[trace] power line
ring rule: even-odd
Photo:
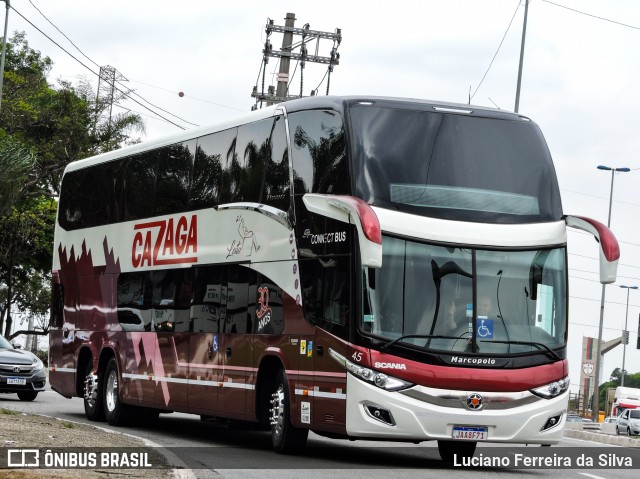
[[[571,190],[563,189],[560,190],[565,192],[587,196],[599,199],[607,200],[607,202],[610,198],[602,196],[590,194]],[[639,204],[628,202],[617,200],[613,200],[614,203],[625,204],[633,206],[640,206],[640,204]],[[640,170],[640,168],[632,168],[634,169],[629,169],[632,170]]]
[[[58,47],[66,53],[77,62],[92,73],[99,77],[99,75],[58,43],[50,37],[18,11],[11,4],[10,8],[16,12],[20,17]],[[130,96],[125,92],[116,87],[113,88],[132,101],[142,107],[169,123],[183,130],[186,130],[186,128],[166,118]]]
[[[31,0],[29,2],[47,22],[48,22],[61,34],[81,53],[84,57],[100,69],[100,65],[99,65],[85,54],[67,35],[63,32],[45,15],[42,12]]]
[[[640,30],[640,27],[638,27],[620,22],[602,17],[572,8],[553,2],[549,0],[542,0],[543,2],[563,8],[574,12],[597,19],[612,23],[629,28],[637,30]]]
[[[184,119],[179,116],[172,113],[163,108],[156,105],[144,98],[136,92],[134,91],[130,91],[131,94],[135,95],[153,107],[158,109],[190,125],[198,127],[199,125]],[[120,84],[124,88],[126,88],[121,82],[116,80],[116,82]]]
[[[520,6],[520,0],[518,0],[518,4],[500,43],[489,65],[476,89],[473,94],[469,98],[469,104],[473,98],[476,94],[485,79],[495,60],[498,54],[505,39]]]
[[[568,268],[569,271],[584,273],[596,275],[599,275],[599,273],[595,271],[585,270],[574,268]],[[617,276],[618,279],[622,278],[632,280],[639,281],[640,283],[640,278],[626,276],[618,275]],[[575,276],[570,275],[570,278],[571,277],[588,280],[586,278],[583,278]],[[599,284],[599,281],[595,281],[598,282]]]
[[[571,324],[579,326],[584,326],[589,327],[598,328],[598,325],[594,325],[583,323],[576,322],[569,320],[569,324]],[[602,328],[605,329],[617,331],[620,331],[621,329],[622,328],[604,327]],[[635,333],[636,331],[629,330],[630,333]]]
[[[73,45],[84,57],[92,63],[99,68],[101,68],[101,66],[84,53],[65,33],[61,30],[30,0],[29,1],[31,4],[45,20],[49,23]],[[199,125],[191,122],[180,117],[159,106],[152,103],[142,96],[136,92],[132,91],[129,93],[133,94],[153,107],[158,109],[188,124],[198,127]],[[145,84],[141,82],[137,82],[137,83]],[[146,85],[149,86],[154,86],[152,85]],[[126,87],[123,85],[124,89]]]
[[[225,108],[239,112],[246,112],[246,110],[241,109],[222,104],[206,99],[204,99],[185,94],[184,97],[189,98],[218,106],[219,107]],[[129,79],[130,82],[137,83],[153,88],[161,90],[167,92],[175,94],[177,92],[168,89],[147,83],[143,82],[137,80]]]

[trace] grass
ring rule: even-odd
[[[5,408],[0,408],[0,414],[11,415],[16,415],[21,414],[17,411]]]

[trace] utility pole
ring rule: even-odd
[[[128,81],[124,76],[117,71],[115,67],[110,66],[106,66],[100,67],[98,84],[96,98],[96,109],[94,123],[94,131],[96,128],[102,100],[109,105],[108,124],[108,133],[111,134],[112,112],[116,89],[115,84],[116,81]],[[103,90],[102,97],[101,96],[101,89]],[[110,138],[107,144],[110,145]]]
[[[262,85],[259,90],[257,83],[254,87],[251,96],[256,99],[256,105],[251,109],[258,109],[258,101],[261,107],[264,101],[269,105],[292,99],[303,97],[304,70],[307,62],[328,64],[327,85],[329,84],[330,76],[334,66],[339,64],[340,54],[336,51],[342,40],[341,29],[336,29],[334,33],[311,30],[308,23],[301,28],[295,28],[295,13],[287,13],[284,26],[274,25],[273,20],[268,19],[265,29],[267,36],[263,50],[263,60],[261,68],[262,76]],[[280,64],[276,88],[270,85],[265,93],[265,78],[268,61],[271,57],[280,59]],[[299,95],[290,95],[288,89],[291,82],[289,74],[291,60],[299,61],[296,67],[300,66],[300,90]],[[320,40],[333,40],[333,46],[329,56],[319,56]],[[270,40],[272,32],[283,33],[283,38],[281,50],[274,50]],[[307,43],[316,40],[315,54],[308,54]],[[294,43],[294,35],[301,35],[301,41]],[[299,48],[300,52],[293,52]],[[312,96],[317,92],[312,91]]]
[[[292,51],[293,41],[293,30],[296,18],[294,13],[287,13],[285,20],[285,27],[281,49],[282,55],[280,58],[280,65],[277,84],[276,93],[276,97],[286,97],[288,93],[289,74],[290,68],[290,55]]]
[[[7,38],[8,22],[8,18],[10,6],[10,0],[4,0],[6,5],[6,10],[4,28],[4,32],[2,44],[2,49],[0,63],[0,110],[1,108],[2,97],[3,91],[3,83],[5,63],[5,59]]]

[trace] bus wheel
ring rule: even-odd
[[[272,443],[276,452],[281,453],[291,453],[301,449],[306,445],[308,434],[308,430],[294,427],[291,422],[290,415],[290,400],[288,384],[286,373],[281,369],[277,375],[274,391],[271,396],[270,409],[270,419]]]
[[[85,369],[84,392],[84,408],[87,419],[94,421],[102,421],[105,419],[102,399],[100,395],[98,375],[92,374],[92,361],[89,360]]]
[[[104,376],[103,399],[103,404],[105,416],[108,423],[113,426],[124,426],[130,421],[131,411],[131,407],[121,402],[119,396],[119,383],[117,362],[115,358],[111,358],[106,367]]]
[[[438,448],[441,459],[446,462],[450,463],[454,463],[454,455],[457,455],[458,459],[473,457],[476,447],[477,442],[450,441],[446,440],[438,440]]]

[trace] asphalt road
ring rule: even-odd
[[[297,456],[284,456],[272,452],[269,433],[244,427],[202,422],[198,416],[177,413],[162,415],[157,425],[149,428],[138,427],[112,428],[104,423],[93,423],[85,419],[82,400],[78,398],[67,399],[48,389],[32,402],[20,402],[16,395],[0,395],[0,408],[8,408],[28,413],[54,416],[61,419],[97,425],[145,438],[170,449],[192,469],[192,477],[205,478],[299,478],[302,474],[305,479],[347,477],[353,479],[389,479],[391,473],[395,479],[434,477],[443,474],[448,478],[495,479],[497,473],[501,478],[548,477],[606,479],[636,479],[640,470],[640,459],[636,458],[632,468],[598,469],[598,461],[592,468],[541,469],[524,463],[517,471],[494,467],[484,468],[444,465],[440,460],[435,442],[426,442],[419,445],[384,442],[331,440],[311,433],[307,449]],[[532,454],[549,454],[562,457],[584,451],[596,458],[603,453],[605,458],[626,457],[624,449],[593,442],[565,438],[560,445],[552,448],[535,448]],[[512,462],[517,451],[511,446],[506,447],[490,444],[478,445],[475,457],[497,454],[510,457]]]

